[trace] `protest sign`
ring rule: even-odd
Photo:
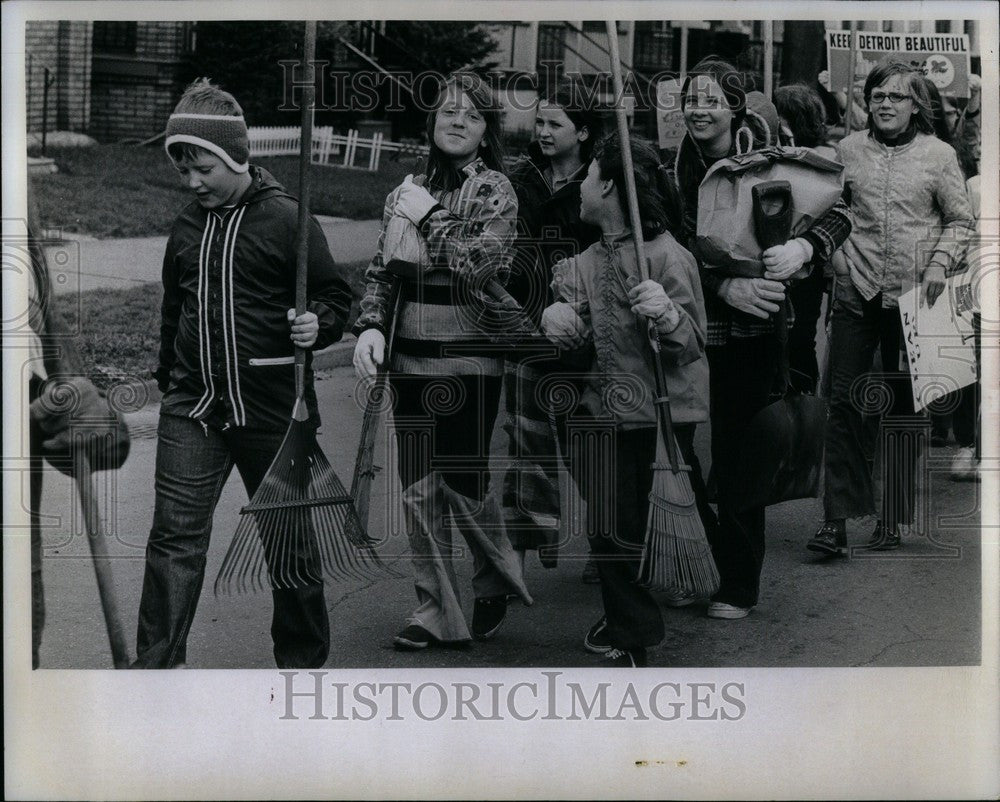
[[[942,94],[960,97],[969,97],[970,52],[969,39],[966,34],[923,34],[883,33],[856,31],[856,47],[855,80],[863,80],[877,63],[888,57],[906,62],[922,70]],[[827,61],[832,90],[846,92],[851,79],[850,58],[851,35],[849,31],[827,31]]]
[[[903,330],[907,363],[910,373],[915,410],[919,411],[932,402],[959,388],[972,384],[977,380],[972,310],[978,306],[972,299],[973,290],[968,273],[950,278],[946,289],[932,307],[920,302],[920,287],[913,287],[899,297],[899,309]]]
[[[661,149],[675,148],[679,145],[686,131],[681,102],[682,86],[677,78],[666,79],[657,83],[657,121],[658,143]]]

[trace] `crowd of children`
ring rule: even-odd
[[[761,277],[731,276],[701,261],[696,245],[699,184],[715,162],[779,142],[827,148],[823,103],[808,86],[782,87],[774,100],[748,96],[740,73],[723,61],[708,58],[688,72],[681,95],[687,133],[671,160],[638,136],[630,142],[641,230],[631,229],[621,140],[602,131],[602,117],[565,85],[541,99],[529,153],[507,171],[501,141],[501,107],[487,85],[474,74],[456,73],[444,81],[426,124],[430,153],[423,175],[410,176],[386,198],[382,233],[367,273],[356,323],[355,369],[364,381],[388,369],[416,605],[392,641],[399,650],[460,645],[496,637],[512,598],[533,604],[524,579],[525,551],[537,550],[543,565],[554,566],[561,544],[560,474],[568,474],[586,505],[590,560],[583,579],[600,583],[603,612],[580,640],[608,666],[642,666],[665,634],[660,606],[705,602],[711,618],[740,619],[758,605],[764,557],[765,507],[740,507],[731,500],[745,476],[733,445],[771,397],[778,368],[776,312],[789,306],[798,389],[812,394],[821,380],[814,334],[828,280],[839,263],[833,306],[826,469],[826,521],[808,547],[826,555],[840,555],[846,545],[844,519],[876,510],[860,418],[849,393],[879,345],[901,407],[909,400],[905,369],[895,370],[901,333],[893,304],[905,276],[915,278],[931,304],[960,263],[973,220],[955,150],[932,135],[933,115],[922,78],[905,65],[890,62],[871,71],[862,95],[868,126],[835,146],[848,178],[846,196],[798,237],[765,250]],[[341,338],[352,298],[315,220],[309,225],[308,312],[293,311],[298,202],[264,169],[250,164],[246,124],[236,99],[205,80],[191,84],[167,123],[166,151],[195,200],[176,218],[164,256],[161,343],[156,378],[163,393],[158,433],[154,507],[139,614],[136,667],[180,667],[186,663],[186,641],[201,592],[213,513],[223,485],[235,465],[251,498],[280,446],[294,403],[292,346],[314,350]],[[692,467],[691,483],[722,585],[710,600],[679,594],[658,597],[635,582],[646,526],[656,441],[648,326],[655,326],[681,457]],[[331,641],[323,584],[273,589],[272,634],[278,667],[319,667],[326,661]],[[890,455],[903,477],[887,490],[871,548],[896,548],[912,497],[910,469]],[[498,285],[507,287],[538,331],[512,348],[482,315]],[[510,448],[502,490],[490,489],[490,441],[503,397]],[[460,532],[473,558],[471,627],[463,613],[451,531]],[[710,501],[693,443],[696,426],[710,420],[715,498]],[[950,232],[920,265],[903,245],[936,224]],[[582,431],[581,420],[613,433],[610,449],[576,448],[566,433]],[[539,389],[554,378],[573,388],[573,404],[559,404]],[[387,252],[400,229],[419,246],[409,259]],[[631,244],[636,236],[645,243],[650,278],[642,280]],[[613,383],[625,375],[642,389],[624,404]],[[311,372],[307,368],[305,396],[313,422],[319,420]],[[902,165],[890,179],[884,165]]]

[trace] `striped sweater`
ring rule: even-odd
[[[517,213],[517,200],[511,184],[502,173],[491,170],[479,158],[462,169],[467,177],[460,187],[451,191],[429,190],[438,203],[420,223],[419,230],[427,253],[418,277],[403,280],[401,305],[396,326],[391,369],[398,372],[433,375],[502,375],[505,346],[491,341],[482,322],[482,308],[475,301],[475,289],[491,279],[506,280],[512,255]],[[386,332],[392,312],[388,307],[392,275],[386,266],[386,235],[394,216],[398,188],[387,196],[376,253],[366,273],[366,286],[354,332],[359,333],[372,327]]]

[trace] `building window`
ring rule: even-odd
[[[127,54],[134,53],[136,49],[137,31],[137,22],[107,22],[95,21],[93,25],[93,52],[98,53],[106,53]]]
[[[935,23],[935,33],[951,33],[951,20],[936,20]]]

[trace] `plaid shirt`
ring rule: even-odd
[[[506,282],[512,257],[518,205],[515,193],[508,179],[478,159],[462,169],[467,177],[460,187],[450,191],[427,188],[438,203],[421,222],[419,228],[427,247],[430,264],[417,279],[404,282],[402,306],[396,328],[392,369],[404,372],[443,375],[474,372],[486,375],[501,375],[503,348],[491,343],[480,319],[469,306],[470,292],[461,290],[462,285],[479,287],[491,279]],[[354,332],[376,327],[386,333],[392,311],[388,307],[391,279],[383,258],[386,226],[395,209],[398,188],[387,196],[376,253],[365,274],[366,286]],[[446,347],[452,355],[434,355]]]

